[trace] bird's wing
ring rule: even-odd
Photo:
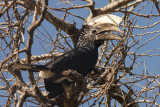
[[[96,63],[98,55],[98,52],[94,52],[98,50],[91,50],[91,49],[87,47],[82,47],[84,48],[80,48],[72,50],[73,51],[68,52],[63,55],[52,64],[51,71],[53,71],[55,73],[60,73],[64,71],[65,70],[72,69],[70,70],[75,70],[81,74],[83,75],[83,72],[85,76],[86,74],[85,72],[94,67]]]

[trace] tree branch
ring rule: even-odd
[[[28,60],[26,60],[28,64],[31,64],[31,58],[32,54],[31,56],[31,50],[33,42],[33,34],[35,29],[39,26],[40,26],[40,25],[44,19],[46,11],[46,7],[44,6],[49,4],[48,3],[48,0],[44,0],[44,3],[45,5],[43,5],[41,10],[40,13],[40,17],[37,21],[38,6],[36,4],[35,6],[35,10],[33,18],[33,22],[32,23],[29,27],[27,31],[28,31],[28,39],[26,49],[26,59]],[[34,79],[32,78],[34,78],[33,74],[34,73],[29,71],[28,74],[29,72],[29,78],[31,82],[32,85],[34,83]],[[39,3],[39,1],[36,2]]]
[[[101,8],[97,8],[93,10],[92,11],[88,17],[87,20],[87,22],[92,19],[92,18],[97,16],[100,15],[110,13],[114,11],[116,9],[126,5],[131,2],[133,1],[137,1],[135,0],[118,0],[120,1],[113,2]]]
[[[52,14],[48,11],[46,11],[45,19],[56,27],[62,30],[68,34],[71,35],[77,34],[78,31],[79,33],[79,31],[75,26],[74,24],[69,24],[69,23],[62,20],[63,19],[58,18]],[[32,3],[32,7],[31,5],[30,10],[32,10],[33,12],[35,5],[36,7],[36,3],[34,1],[30,0],[26,1],[27,0],[23,0],[23,1],[28,8],[29,5],[28,4]],[[73,41],[74,42],[75,41],[74,38],[75,40],[74,36],[71,36],[71,38]],[[38,9],[38,13],[40,14],[40,8],[36,8]]]

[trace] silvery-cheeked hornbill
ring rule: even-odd
[[[76,71],[83,76],[85,76],[91,72],[95,66],[96,63],[98,58],[98,47],[102,45],[105,40],[120,40],[120,38],[109,33],[108,32],[112,31],[116,31],[121,32],[121,31],[115,24],[111,23],[102,22],[98,23],[97,22],[93,24],[87,24],[82,26],[82,28],[76,37],[75,48],[70,51],[66,52],[57,59],[52,63],[52,62],[45,65],[22,64],[16,64],[12,65],[12,68],[16,69],[27,70],[29,69],[35,71],[33,70],[37,70],[40,71],[39,76],[42,78],[44,78],[45,86],[46,90],[49,92],[48,96],[49,98],[53,98],[65,92],[65,88],[62,84],[65,82],[63,81],[71,82],[72,80],[62,75],[62,72],[70,69],[71,70]]]

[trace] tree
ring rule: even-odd
[[[160,82],[159,77],[159,50],[160,43],[158,42],[159,38],[159,19],[160,15],[159,2],[158,0],[113,0],[93,1],[89,0],[73,1],[68,0],[64,1],[54,0],[55,1],[41,0],[34,1],[32,0],[2,0],[0,4],[0,18],[0,40],[1,38],[0,47],[0,70],[1,68],[0,77],[0,95],[1,105],[6,106],[15,106],[20,107],[24,105],[35,105],[48,106],[55,103],[56,99],[50,100],[46,98],[47,93],[44,89],[44,84],[42,80],[39,80],[37,74],[30,71],[20,71],[11,69],[9,65],[15,62],[28,63],[38,63],[42,64],[47,63],[50,59],[55,58],[74,47],[73,44],[75,40],[75,36],[73,36],[84,23],[96,16],[109,13],[115,14],[124,18],[120,26],[120,27],[123,32],[122,34],[116,34],[123,38],[119,43],[118,41],[106,42],[99,50],[99,59],[93,73],[88,75],[85,79],[78,74],[73,74],[68,71],[64,72],[64,76],[70,76],[79,82],[75,90],[82,88],[83,92],[72,92],[72,98],[63,98],[66,100],[62,100],[63,105],[68,106],[74,106],[75,103],[81,106],[117,106],[119,105],[124,107],[152,106],[160,106],[159,99],[160,101],[159,86]],[[102,6],[100,8],[96,8],[97,4]]]

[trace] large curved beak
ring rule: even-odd
[[[96,36],[96,40],[120,40],[122,39],[117,36],[113,35],[110,33],[108,32],[112,31],[121,32],[119,33],[123,32],[116,26],[112,24],[104,23],[106,24],[102,24],[96,25],[100,28],[99,29]]]
[[[122,39],[114,35],[110,34],[103,34],[96,36],[96,40],[105,40],[103,41],[108,40],[122,40]]]

